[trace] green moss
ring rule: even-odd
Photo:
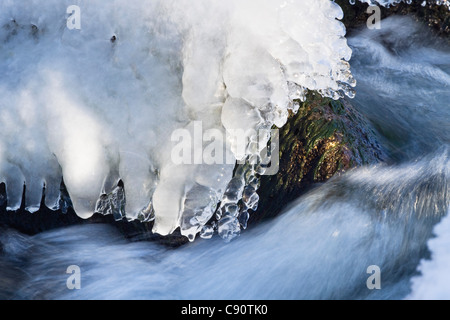
[[[301,103],[298,113],[291,116],[287,124],[280,131],[280,171],[276,176],[261,177],[260,200],[260,208],[252,217],[252,221],[271,217],[277,215],[284,206],[295,199],[317,182],[323,182],[340,173],[359,165],[378,162],[382,157],[383,153],[376,142],[376,138],[363,117],[355,111],[348,101],[336,101],[326,98],[322,98],[319,94],[310,93],[307,98],[307,102]]]

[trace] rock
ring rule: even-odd
[[[151,231],[153,227],[153,222],[142,223],[139,221],[132,221],[130,222],[126,220],[118,221],[114,221],[111,219],[110,223],[116,226],[119,230],[125,237],[131,241],[152,241],[157,242],[165,246],[172,248],[176,248],[188,243],[190,242],[187,237],[182,236],[179,227],[173,234],[166,236],[162,236],[155,234]]]
[[[335,101],[327,98],[323,98],[316,94],[310,94],[306,102],[302,103],[297,115],[291,115],[289,121],[280,131],[280,169],[278,175],[261,177],[261,186],[258,192],[260,197],[259,209],[252,215],[250,223],[273,217],[279,214],[283,207],[298,197],[316,183],[324,182],[336,175],[358,166],[377,163],[385,159],[385,153],[378,143],[374,132],[363,116],[356,111],[347,100]]]

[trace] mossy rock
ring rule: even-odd
[[[261,200],[258,211],[252,215],[251,222],[259,221],[278,215],[284,207],[314,185],[328,180],[334,176],[359,166],[377,163],[385,159],[385,154],[378,142],[375,134],[364,117],[355,110],[347,100],[336,101],[314,94],[310,94],[306,102],[301,104],[299,111],[296,115],[292,114],[288,122],[280,131],[280,169],[277,175],[271,176],[262,176],[261,181],[261,187],[258,192]]]

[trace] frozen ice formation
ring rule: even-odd
[[[29,0],[24,1],[2,0],[0,7],[0,180],[6,184],[9,209],[16,209],[20,205],[24,182],[26,186],[26,207],[32,212],[39,208],[44,184],[46,205],[55,209],[69,201],[61,201],[60,184],[63,178],[75,210],[80,217],[89,218],[95,211],[121,218],[155,221],[154,231],[165,236],[180,227],[183,234],[193,240],[199,231],[207,239],[215,227],[223,234],[237,233],[246,223],[248,211],[237,212],[233,206],[242,198],[247,210],[257,206],[256,168],[247,168],[247,177],[233,177],[234,160],[258,155],[261,149],[253,147],[254,136],[248,136],[249,145],[244,154],[237,154],[233,135],[240,130],[280,127],[286,123],[289,110],[295,110],[294,99],[303,99],[307,89],[316,90],[326,97],[339,98],[345,94],[352,96],[355,83],[349,69],[350,49],[347,45],[340,6],[329,0],[213,0],[91,1]],[[195,123],[201,122],[203,131],[214,130],[226,138],[219,140],[217,133],[214,143],[223,144],[228,161],[207,164],[197,160],[192,164],[173,162],[173,132],[180,129],[197,136]],[[67,8],[74,4],[80,7],[79,28],[69,29]],[[206,150],[212,140],[196,139],[191,148]],[[218,225],[206,225],[216,212],[216,207],[222,211]],[[219,206],[227,192],[237,197]],[[240,185],[233,190],[237,179]]]

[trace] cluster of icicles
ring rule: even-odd
[[[347,45],[342,9],[331,0],[257,0],[237,1],[201,0],[193,2],[188,0],[114,1],[110,3],[85,1],[79,3],[80,29],[68,29],[67,22],[73,13],[59,0],[4,1],[0,13],[0,128],[0,180],[6,187],[8,210],[17,210],[24,200],[27,211],[34,212],[41,206],[45,184],[45,206],[66,211],[70,205],[81,218],[90,218],[94,213],[113,214],[116,219],[154,221],[153,232],[168,235],[177,229],[192,242],[198,234],[209,239],[215,232],[228,241],[236,237],[247,224],[250,212],[257,209],[259,178],[265,171],[263,158],[271,137],[259,138],[256,133],[285,125],[290,113],[295,113],[309,89],[334,99],[353,96],[356,83],[350,72],[351,49]],[[177,163],[173,161],[173,149],[181,144],[184,150],[207,150],[213,145],[223,146],[223,157],[231,161]],[[178,130],[192,134],[193,140],[174,141],[174,133]],[[248,143],[241,153],[235,145],[241,132]],[[247,160],[247,164],[236,166],[236,161]],[[199,143],[197,125],[202,124]],[[27,190],[22,199],[24,182]],[[207,133],[214,132],[214,140]]]

